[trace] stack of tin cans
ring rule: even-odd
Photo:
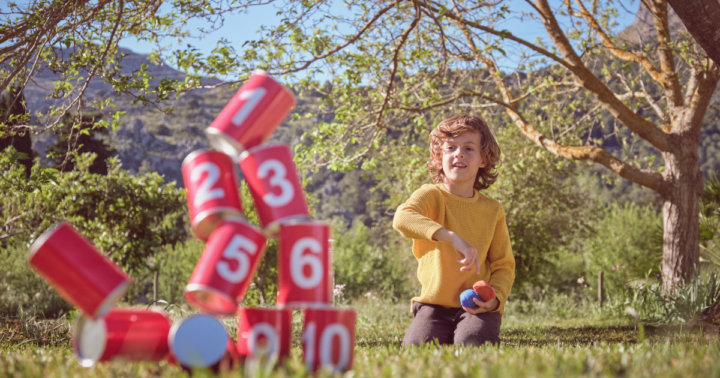
[[[195,235],[207,244],[185,289],[186,301],[203,313],[191,316],[173,324],[161,309],[138,310],[111,308],[125,294],[131,279],[67,223],[62,223],[39,237],[31,249],[30,264],[70,302],[82,310],[83,314],[74,327],[74,345],[81,362],[85,366],[112,359],[155,361],[167,358],[185,367],[212,367],[226,361],[241,359],[251,363],[271,364],[290,356],[292,309],[302,308],[305,320],[302,339],[304,360],[309,371],[325,366],[337,372],[349,370],[353,359],[356,315],[354,311],[334,308],[329,224],[312,221],[289,146],[265,143],[295,105],[295,99],[290,92],[263,72],[254,72],[205,132],[215,150],[195,151],[186,158],[182,167],[192,228]],[[279,238],[277,308],[240,308],[264,253],[268,238]],[[240,166],[249,187],[261,227],[250,223],[244,216],[235,164]],[[231,339],[218,319],[236,314],[238,318],[237,346],[232,344]]]
[[[350,369],[354,349],[355,311],[333,308],[332,266],[330,248],[331,229],[328,224],[312,220],[290,148],[282,144],[264,144],[295,105],[294,96],[262,71],[254,73],[208,128],[206,133],[215,150],[197,151],[189,155],[183,163],[183,174],[193,230],[197,237],[208,242],[185,290],[186,301],[202,312],[220,317],[238,315],[238,351],[241,357],[253,360],[281,360],[290,354],[292,308],[303,308],[305,319],[303,338],[304,356],[308,369],[313,371],[319,366],[328,366],[337,372]],[[277,308],[239,308],[253,278],[264,252],[267,237],[279,239]],[[260,229],[244,219],[234,162],[239,164],[249,188],[260,224]]]

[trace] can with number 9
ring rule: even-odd
[[[193,152],[187,156],[182,165],[182,171],[187,194],[187,198],[192,229],[196,236],[202,240],[206,240],[222,219],[228,216],[244,216],[238,188],[238,183],[234,164],[228,156],[220,152],[211,150],[200,150]]]
[[[205,131],[208,138],[215,148],[226,153],[236,161],[244,150],[257,146],[268,140],[271,135],[289,113],[295,104],[295,99],[291,92],[267,75],[264,71],[256,70]]]
[[[218,228],[212,233],[185,289],[185,296],[188,303],[206,313],[221,316],[230,316],[235,314],[238,304],[238,298],[242,298],[246,292],[252,280],[264,252],[266,244],[266,240],[260,230],[248,223],[242,218],[231,217],[222,221]]]
[[[292,157],[290,149],[286,144],[266,144],[251,149],[243,153],[240,160],[240,166],[245,176],[251,194],[253,198],[260,222],[267,235],[275,236],[279,230],[279,224],[293,220],[305,220],[310,218],[308,207]]]
[[[330,273],[331,261],[329,242],[331,230],[327,223],[307,221],[280,225],[279,256],[278,272],[279,280],[277,303],[279,307],[324,307],[331,306],[333,302]]]

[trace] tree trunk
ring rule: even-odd
[[[668,0],[668,2],[679,17],[690,33],[712,60],[720,65],[720,26],[717,21],[720,17],[720,3],[716,0]]]
[[[662,194],[663,200],[663,213],[664,233],[662,270],[664,291],[671,292],[677,282],[690,279],[696,272],[699,261],[699,202],[703,187],[703,175],[699,168],[698,147],[698,141],[685,140],[678,155],[667,153],[665,157],[666,168],[663,173],[668,182]]]

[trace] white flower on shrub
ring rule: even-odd
[[[344,295],[342,291],[346,285],[344,284],[340,285],[335,285],[334,292],[334,296],[342,296]]]
[[[581,277],[577,279],[577,283],[579,284],[583,284],[585,282],[585,278],[583,277]]]

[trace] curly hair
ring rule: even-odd
[[[496,168],[499,163],[500,153],[500,148],[495,139],[486,122],[480,116],[456,115],[441,122],[430,132],[430,159],[426,164],[430,174],[436,184],[444,182],[445,176],[442,165],[442,146],[446,139],[456,137],[466,131],[471,131],[479,133],[481,145],[480,150],[481,156],[486,163],[485,168],[479,168],[473,188],[479,191],[488,188],[496,181],[498,175]]]

